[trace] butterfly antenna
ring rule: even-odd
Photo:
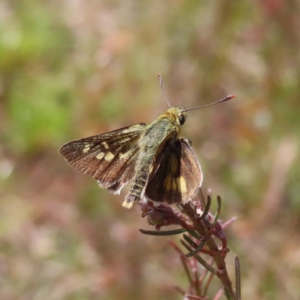
[[[197,110],[198,109],[207,107],[213,105],[223,102],[227,101],[231,99],[235,98],[235,95],[230,95],[226,96],[226,97],[222,99],[211,103],[206,105],[201,106],[194,108],[184,110],[184,112],[193,110]]]
[[[163,96],[169,107],[171,107],[171,106],[164,92],[162,80],[162,78],[161,74],[158,74],[158,79],[160,86]]]

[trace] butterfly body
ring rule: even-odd
[[[106,133],[70,142],[61,147],[60,152],[71,165],[80,171],[95,178],[100,186],[114,193],[119,193],[123,186],[132,180],[130,191],[123,203],[124,207],[131,208],[134,203],[144,198],[155,202],[176,203],[187,202],[193,197],[201,186],[203,178],[200,166],[188,140],[178,137],[179,128],[185,123],[185,113],[183,108],[171,107],[150,124],[141,123]]]
[[[181,125],[179,121],[180,117],[183,113],[181,109],[176,107],[172,107],[165,113],[160,116],[154,121],[146,127],[145,132],[140,144],[140,152],[138,156],[138,162],[136,168],[136,173],[131,186],[129,195],[126,198],[122,206],[131,207],[133,203],[139,200],[143,197],[145,187],[147,183],[148,178],[151,173],[151,168],[153,164],[155,156],[159,153],[164,146],[166,142],[171,142],[176,139],[179,129]]]

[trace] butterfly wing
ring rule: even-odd
[[[139,150],[139,141],[144,131],[146,124],[141,123],[106,133],[70,142],[62,146],[59,151],[63,155],[67,162],[71,164],[77,170],[93,177],[101,187],[105,188],[114,193],[118,193],[122,188],[134,175],[136,161]]]
[[[145,197],[150,200],[155,202],[176,203],[188,202],[197,192],[200,187],[201,187],[203,179],[201,168],[195,155],[189,144],[188,140],[180,138],[166,144],[164,149],[158,153],[158,157],[154,163],[145,191]]]

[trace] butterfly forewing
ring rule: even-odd
[[[131,179],[134,173],[136,158],[139,151],[139,141],[144,131],[146,125],[141,123],[106,133],[78,140],[73,141],[64,145],[60,148],[60,152],[65,158],[75,169],[91,176],[96,179],[99,185],[115,193],[119,192],[122,187]]]
[[[118,174],[121,175],[113,184],[108,187],[108,191],[115,193],[119,193],[123,186],[126,184],[134,177],[135,173],[135,168],[139,151],[139,146],[138,148],[136,144],[128,153],[128,158],[124,163],[124,164],[121,169],[118,170]],[[103,181],[97,180],[99,184],[99,185],[103,187]]]
[[[158,155],[157,159],[155,162],[146,187],[145,193],[145,197],[150,200],[157,202],[176,203],[187,202],[193,197],[201,186],[203,179],[203,177],[199,163],[194,153],[187,140],[180,138],[167,144]]]

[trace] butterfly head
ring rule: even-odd
[[[171,106],[164,92],[162,82],[162,78],[161,74],[158,74],[158,79],[161,89],[163,95],[165,100],[169,107],[169,108],[163,116],[166,115],[171,121],[176,122],[178,126],[182,126],[185,122],[186,118],[186,113],[184,112],[195,110],[213,105],[230,100],[231,99],[235,98],[235,96],[233,95],[226,96],[226,97],[220,100],[204,105],[193,108],[187,109],[185,109],[181,107],[171,107]]]
[[[182,126],[185,123],[186,117],[185,109],[181,107],[170,107],[166,112],[165,114],[167,115],[169,119],[178,124],[178,126]]]

